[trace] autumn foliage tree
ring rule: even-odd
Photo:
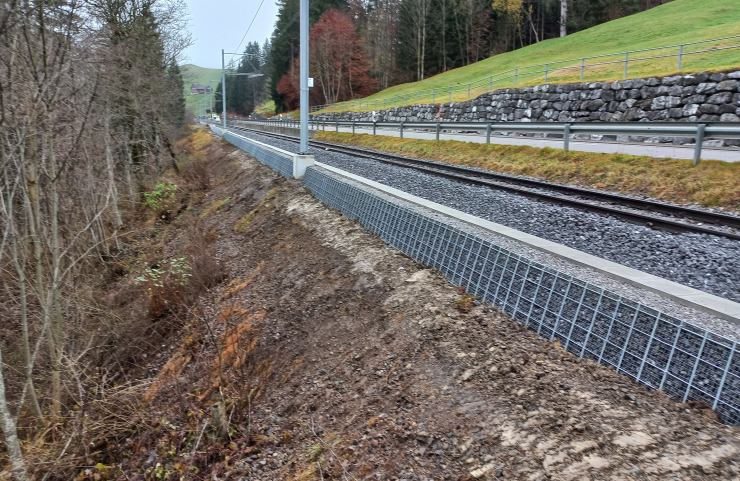
[[[361,40],[350,17],[332,9],[322,15],[310,31],[310,48],[309,65],[310,75],[315,78],[314,88],[311,93],[311,103],[332,103],[370,95],[376,87],[376,80],[369,76],[370,65],[363,57]],[[297,108],[299,97],[299,65],[297,60],[292,69],[283,75],[277,87],[278,92],[283,96],[289,109]]]

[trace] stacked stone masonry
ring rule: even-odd
[[[740,121],[740,70],[723,73],[701,73],[644,79],[640,78],[609,82],[596,82],[565,84],[550,84],[528,87],[499,89],[465,102],[410,105],[377,111],[375,121],[384,122],[446,121],[451,122],[514,122],[653,121],[682,121],[697,122]],[[311,116],[312,120],[339,121],[373,121],[372,112],[317,113]],[[695,139],[647,138],[630,137],[629,140],[680,143],[692,143]],[[738,146],[739,140],[715,140],[707,142],[706,146]]]

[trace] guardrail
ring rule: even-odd
[[[581,122],[571,123],[549,122],[470,122],[463,123],[453,122],[380,122],[358,121],[309,121],[309,126],[315,130],[326,130],[327,125],[334,128],[338,132],[340,126],[352,128],[352,134],[359,127],[371,128],[375,136],[378,128],[399,129],[401,139],[405,130],[434,130],[438,142],[441,130],[486,132],[486,143],[490,143],[492,133],[534,133],[563,135],[563,148],[567,153],[571,135],[583,134],[594,135],[623,135],[695,138],[695,146],[693,164],[697,165],[700,160],[703,141],[709,139],[740,139],[740,122],[718,122],[704,123],[682,122]],[[242,124],[280,125],[280,126],[297,128],[299,121],[279,119],[260,121],[236,121]]]
[[[435,101],[452,101],[454,94],[467,93],[467,99],[485,92],[493,90],[495,84],[497,88],[511,85],[516,86],[524,80],[529,81],[543,76],[545,84],[553,73],[569,70],[580,70],[580,80],[583,80],[586,69],[594,67],[623,64],[623,78],[627,78],[629,63],[641,62],[674,57],[678,58],[676,71],[682,71],[684,57],[704,53],[740,48],[740,45],[720,46],[688,51],[687,47],[739,38],[739,35],[687,43],[594,56],[563,60],[514,68],[469,83],[420,90],[402,95],[376,99],[363,99],[313,106],[311,112],[325,111],[330,112],[373,110],[385,109],[415,103],[420,103],[425,100],[435,103]],[[635,58],[635,54],[673,49],[677,52]],[[586,64],[586,60],[599,59],[601,61]],[[606,60],[611,57],[619,57],[619,60]],[[557,65],[569,64],[565,66]]]

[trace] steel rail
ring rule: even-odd
[[[658,202],[653,200],[639,199],[617,194],[550,182],[487,171],[474,170],[468,167],[400,156],[311,140],[310,144],[322,149],[373,160],[405,168],[412,168],[434,175],[465,183],[485,186],[540,200],[566,205],[579,209],[618,217],[640,225],[681,233],[688,232],[720,236],[740,241],[740,233],[729,232],[649,214],[626,211],[619,208],[582,201],[578,198],[621,205],[625,207],[650,211],[677,218],[728,227],[740,230],[740,216],[711,212],[693,208]],[[298,141],[291,136],[241,127],[231,127],[293,142]]]

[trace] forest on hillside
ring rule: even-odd
[[[311,92],[311,106],[362,97],[401,83],[416,81],[496,55],[584,29],[658,6],[672,0],[311,0],[310,5],[310,71],[316,86]],[[260,72],[265,76],[256,78],[234,77],[227,90],[228,110],[247,116],[257,105],[269,99],[274,100],[277,112],[293,110],[298,107],[299,0],[279,0],[279,14],[272,37],[261,46],[256,42],[250,43],[245,50],[248,55],[233,67],[239,72]]]

